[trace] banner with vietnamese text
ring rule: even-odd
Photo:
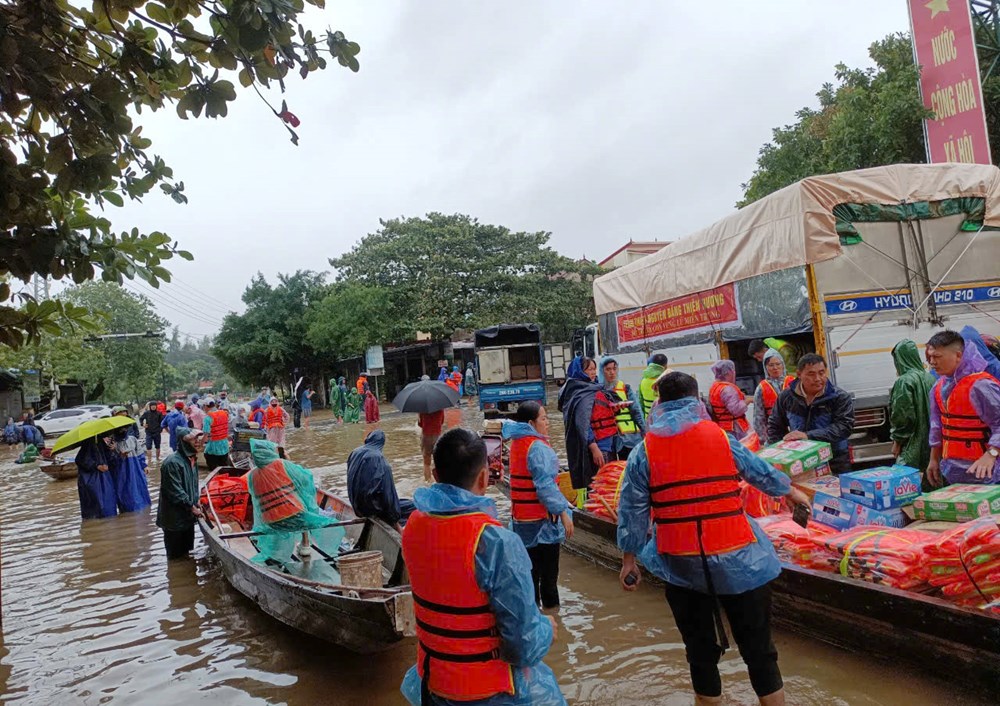
[[[921,67],[920,86],[923,103],[935,113],[935,117],[924,121],[928,160],[932,163],[955,162],[990,164],[991,159],[970,5],[968,0],[909,0],[915,60]]]
[[[742,321],[736,284],[729,284],[715,289],[684,296],[640,309],[616,315],[619,346],[626,346],[666,338],[675,335],[687,334],[710,330],[716,330],[740,326]]]

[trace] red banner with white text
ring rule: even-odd
[[[650,341],[675,335],[695,333],[706,330],[715,330],[740,326],[742,322],[735,283],[713,289],[684,296],[641,309],[617,315],[616,319],[619,345],[626,345]]]
[[[991,157],[982,94],[978,61],[969,0],[908,0],[909,4],[915,59],[921,68],[920,88],[924,104],[935,113],[935,117],[924,121],[928,160],[932,163],[955,162],[991,164]]]

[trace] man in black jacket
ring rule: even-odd
[[[831,443],[833,455],[830,465],[832,473],[837,474],[850,471],[848,440],[854,425],[854,408],[852,396],[828,380],[826,361],[818,354],[807,354],[798,360],[798,378],[780,394],[768,422],[768,438],[788,441],[807,439]]]

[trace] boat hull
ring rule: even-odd
[[[66,480],[75,479],[78,475],[78,468],[74,462],[69,462],[58,464],[43,464],[39,466],[41,470],[55,480]]]
[[[252,601],[264,612],[290,627],[358,653],[374,653],[389,648],[405,637],[407,623],[412,624],[412,597],[408,592],[380,598],[354,598],[299,584],[275,572],[257,565],[233,551],[201,520],[202,533],[212,552],[219,561],[226,578],[233,587]]]
[[[947,672],[949,681],[993,691],[1000,688],[1000,618],[975,610],[959,607],[943,600],[784,563],[782,573],[773,583],[773,623],[780,628],[832,645],[886,660],[900,661],[926,670],[929,665],[940,665],[935,671]],[[616,524],[577,509],[574,513],[575,535],[563,546],[569,551],[616,571],[621,567],[621,553],[616,544]],[[643,578],[662,585],[660,580],[643,569]]]

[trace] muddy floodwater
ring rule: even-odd
[[[97,704],[165,706],[286,704],[293,706],[328,704],[405,704],[397,687],[415,655],[412,639],[380,655],[359,657],[295,632],[262,613],[226,582],[219,566],[198,537],[194,559],[167,564],[152,511],[81,523],[75,481],[53,481],[34,465],[17,466],[13,449],[0,451],[0,547],[2,551],[3,632],[0,641],[0,700],[13,704]],[[547,658],[571,704],[637,704],[692,704],[682,644],[660,590],[646,585],[634,595],[620,592],[615,574],[564,552],[560,580],[562,606],[558,615],[559,635]],[[972,706],[994,702],[947,681],[948,664],[929,664],[922,673],[846,652],[785,633],[775,635],[790,704],[801,706],[859,705]],[[288,430],[289,457],[314,471],[320,486],[344,490],[347,454],[362,442],[367,425],[336,426],[319,410],[310,430]],[[387,433],[386,455],[392,463],[401,496],[408,496],[423,482],[415,415],[401,415],[384,406],[381,426]],[[756,704],[742,663],[733,649],[724,658],[722,668],[728,704]],[[480,429],[483,420],[476,409],[451,410],[446,423]],[[149,484],[155,502],[159,474],[153,468]],[[561,447],[561,426],[553,425],[556,449]]]

